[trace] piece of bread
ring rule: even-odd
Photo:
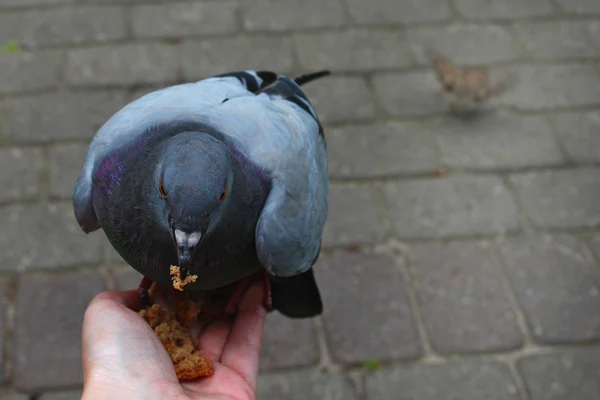
[[[197,349],[191,336],[188,327],[184,325],[178,320],[174,311],[163,307],[158,304],[154,304],[149,309],[140,311],[140,314],[152,328],[165,348],[174,366],[177,377],[181,381],[211,376],[214,372],[214,367],[211,361],[203,357]]]

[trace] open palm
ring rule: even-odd
[[[214,362],[215,372],[213,376],[188,382],[180,383],[176,376],[170,359],[154,332],[136,312],[141,306],[137,291],[105,292],[95,297],[86,310],[83,327],[82,340],[84,379],[83,400],[110,399],[202,399],[255,400],[260,349],[266,312],[263,306],[264,291],[260,280],[251,285],[239,304],[235,319],[222,319],[214,322],[203,331],[198,341],[199,348],[205,356]]]

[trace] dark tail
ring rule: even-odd
[[[290,318],[310,318],[321,314],[323,310],[323,305],[317,284],[312,269],[310,269],[305,272],[288,278],[274,277],[269,277],[270,281],[273,309],[277,310],[282,314]]]
[[[310,73],[294,78],[295,83],[299,85],[303,85],[304,84],[323,77],[330,75],[332,73],[328,70],[321,70],[321,71]]]

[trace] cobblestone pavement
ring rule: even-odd
[[[69,400],[79,398],[82,377],[80,362],[80,327],[84,309],[94,294],[108,288],[132,288],[138,277],[118,259],[101,233],[85,236],[75,224],[69,199],[87,143],[102,123],[127,102],[155,88],[235,69],[270,69],[291,74],[329,67],[335,74],[306,88],[326,126],[332,183],[330,216],[325,235],[325,249],[316,269],[327,309],[321,319],[294,321],[272,314],[268,321],[258,399],[432,400],[600,400],[600,166],[600,0],[233,0],[182,2],[119,0],[0,0],[0,222],[2,300],[1,317],[3,399]],[[517,76],[515,85],[490,103],[479,119],[459,120],[449,117],[436,92],[437,83],[422,54],[426,44],[453,56],[460,62],[503,68]]]

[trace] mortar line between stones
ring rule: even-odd
[[[502,257],[498,254],[498,250],[496,246],[492,246],[490,249],[495,266],[499,273],[504,293],[506,295],[516,319],[517,324],[523,336],[523,347],[536,344],[527,322],[527,319],[518,300],[510,282]]]
[[[396,254],[393,250],[391,256],[392,256],[395,264],[402,275],[405,289],[410,306],[413,320],[422,346],[423,354],[422,358],[437,358],[440,356],[434,351],[425,322],[425,319],[418,303],[418,296],[416,292],[416,285],[410,273],[410,263],[408,256]]]
[[[317,336],[317,341],[319,348],[320,357],[319,368],[329,371],[336,372],[341,370],[334,361],[328,345],[323,320],[323,316],[315,317],[313,321]]]
[[[515,205],[516,210],[519,223],[523,231],[527,235],[531,235],[535,233],[535,229],[531,224],[529,220],[521,199],[519,195],[518,191],[511,181],[509,174],[501,174],[499,177],[502,182],[511,196]]]
[[[524,379],[519,372],[516,364],[516,359],[510,358],[505,361],[505,365],[506,365],[509,372],[515,383],[520,400],[530,400],[531,397],[528,390]]]
[[[14,341],[17,321],[16,315],[17,297],[20,284],[20,277],[16,276],[8,279],[4,282],[4,286],[6,292],[2,301],[5,314],[4,321],[7,324],[4,330],[3,355],[2,363],[3,365],[3,386],[7,387],[11,387],[14,379],[15,367],[14,363],[15,353],[14,349],[15,345]]]

